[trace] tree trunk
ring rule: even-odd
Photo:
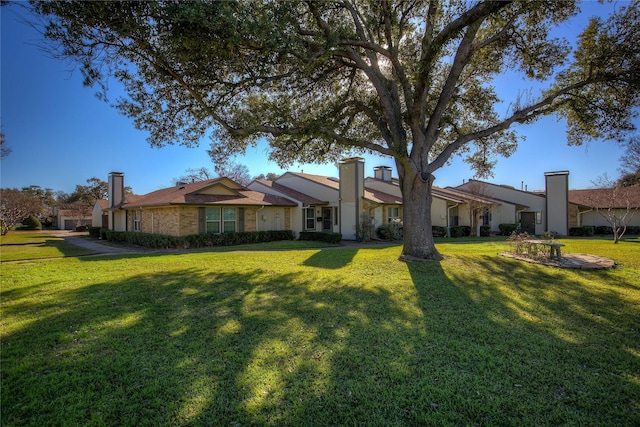
[[[406,170],[402,172],[401,182],[403,201],[403,251],[400,259],[405,261],[430,260],[440,260],[443,258],[436,249],[433,239],[431,213],[432,196],[431,191],[434,178],[431,174],[425,180],[414,172]]]

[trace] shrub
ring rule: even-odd
[[[500,232],[502,236],[511,236],[512,233],[517,231],[518,227],[518,224],[506,223],[502,223],[504,224],[499,224],[499,226]]]
[[[583,226],[581,227],[571,227],[569,230],[569,235],[571,236],[575,236],[590,237],[594,235],[594,230],[596,229],[592,226]]]
[[[76,226],[75,231],[80,232],[88,231],[89,226],[87,225],[78,225],[80,226]]]
[[[24,227],[24,229],[31,230],[37,230],[42,229],[42,225],[40,221],[36,216],[32,215],[29,216],[29,217],[22,221],[22,223]]]
[[[594,229],[594,233],[597,235],[609,235],[613,234],[613,231],[611,227],[609,226],[595,226]]]
[[[157,249],[180,248],[194,248],[212,246],[225,246],[265,242],[281,240],[293,240],[294,236],[292,230],[283,230],[227,233],[219,234],[203,234],[191,235],[179,237],[166,235],[135,232],[120,232],[102,229],[100,234],[104,234],[107,240],[117,242],[133,244]]]
[[[446,227],[440,226],[432,226],[432,231],[433,237],[444,237],[447,235],[447,231]]]
[[[483,237],[489,237],[491,232],[491,227],[488,225],[484,225],[480,226],[480,236]]]
[[[337,244],[341,242],[342,238],[342,233],[322,232],[301,232],[298,240],[307,241],[320,241]]]
[[[373,234],[375,230],[374,227],[374,221],[371,215],[366,212],[362,212],[360,216],[360,225],[356,237],[357,241],[362,242],[366,242],[370,241]]]
[[[387,223],[380,226],[377,231],[379,237],[385,240],[403,240],[403,226],[401,222],[393,222]]]
[[[96,239],[100,238],[101,234],[100,235],[101,228],[99,227],[88,226],[87,229],[88,227],[89,236]]]
[[[471,230],[469,226],[454,226],[450,227],[450,235],[452,238],[455,237],[465,237],[470,236],[470,232]]]
[[[640,226],[627,226],[626,234],[635,235],[640,235]]]

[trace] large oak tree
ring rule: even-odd
[[[213,129],[212,158],[223,161],[267,138],[270,158],[284,168],[294,162],[330,162],[346,155],[371,152],[395,158],[404,202],[404,256],[438,260],[431,232],[431,190],[435,173],[454,155],[464,155],[480,176],[489,172],[497,154],[508,155],[516,149],[517,138],[510,126],[534,122],[539,117],[555,113],[567,119],[569,144],[579,144],[590,138],[620,138],[622,133],[633,129],[634,108],[638,105],[640,42],[639,3],[626,3],[607,19],[593,18],[576,41],[575,50],[567,40],[552,37],[551,30],[577,14],[575,2],[551,0],[503,1],[378,1],[341,0],[337,1],[285,1],[33,2],[34,9],[45,21],[50,51],[79,65],[87,85],[107,86],[110,75],[123,83],[128,97],[117,101],[117,107],[149,135],[151,145],[177,144],[193,145]],[[512,100],[499,100],[493,82],[506,72],[518,72],[545,88],[538,92],[513,90]],[[497,105],[510,105],[507,112],[498,114]]]

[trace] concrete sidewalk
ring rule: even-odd
[[[118,246],[113,246],[101,243],[101,240],[87,239],[82,236],[88,236],[88,233],[84,232],[78,232],[66,230],[46,230],[46,232],[63,238],[67,242],[74,245],[91,251],[97,254],[121,254],[144,253],[149,252],[149,250],[133,248],[129,248]]]

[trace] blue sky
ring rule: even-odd
[[[37,31],[20,21],[25,11],[13,5],[0,8],[1,28],[1,78],[0,107],[2,129],[12,153],[0,162],[0,186],[4,188],[20,188],[33,185],[71,193],[77,184],[85,185],[88,178],[97,177],[105,181],[111,170],[125,173],[125,181],[138,195],[169,186],[189,168],[213,167],[208,155],[209,139],[203,140],[198,148],[175,146],[152,149],[146,140],[148,134],[135,129],[130,119],[120,115],[108,104],[96,99],[93,89],[83,87],[80,72],[71,72],[71,65],[50,58],[33,44],[41,38]],[[597,177],[607,173],[610,178],[617,178],[624,149],[615,142],[599,141],[580,147],[570,147],[566,145],[565,124],[552,117],[516,129],[526,140],[520,143],[517,153],[509,158],[500,158],[491,181],[520,188],[523,183],[531,190],[544,188],[544,171],[570,170],[570,188],[589,188]],[[459,159],[454,159],[451,164],[437,172],[435,186],[456,186],[474,175],[472,170]],[[235,160],[248,167],[252,176],[270,172],[283,172],[276,164],[268,161],[264,145]],[[567,36],[578,33],[585,23],[588,16],[597,15],[605,16],[610,9],[625,2],[603,5],[591,1],[582,6],[583,12],[579,19],[565,25],[562,30]],[[289,170],[337,177],[337,166],[331,165],[297,165]],[[529,87],[527,82],[515,78],[506,78],[498,82],[500,93],[509,94]],[[373,166],[384,165],[395,167],[392,159],[370,156],[366,158],[367,175],[372,175]],[[109,92],[110,99],[117,99],[118,87]]]

